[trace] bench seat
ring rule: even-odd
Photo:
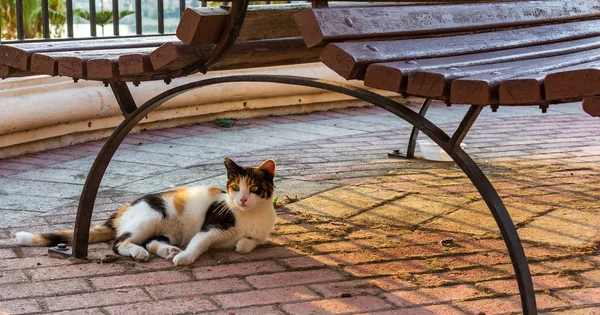
[[[539,105],[545,110],[549,104],[577,101],[600,94],[600,84],[586,84],[590,77],[598,78],[597,67],[600,63],[600,1],[531,1],[526,2],[399,6],[394,8],[328,9],[318,8],[304,11],[294,17],[301,26],[306,44],[313,47],[326,46],[319,60],[344,78],[363,80],[366,86],[392,91],[407,95],[441,100],[449,104],[490,105],[494,110],[501,105]],[[593,102],[589,100],[585,104],[586,112],[596,115]]]

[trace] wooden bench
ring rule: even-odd
[[[126,118],[104,145],[89,173],[81,196],[76,222],[73,258],[85,258],[92,210],[101,179],[115,151],[128,133],[143,117],[169,99],[186,91],[210,85],[235,82],[271,82],[309,86],[346,94],[366,101],[390,111],[414,126],[406,156],[413,157],[416,135],[421,131],[443,148],[463,170],[481,194],[497,223],[508,249],[519,286],[524,314],[537,314],[535,296],[527,261],[514,225],[500,197],[476,164],[459,146],[484,107],[489,105],[495,112],[500,106],[535,105],[546,111],[550,105],[581,100],[584,111],[593,116],[600,116],[600,0],[514,1],[500,2],[444,3],[419,5],[387,2],[379,6],[313,1],[312,9],[302,4],[273,7],[248,7],[248,1],[234,1],[231,8],[186,9],[177,31],[177,38],[163,37],[56,42],[42,47],[36,44],[0,45],[0,77],[40,74],[69,76],[75,79],[99,80],[111,86]],[[368,86],[426,99],[418,114],[387,97],[350,85],[311,78],[263,75],[234,75],[197,81],[165,91],[143,104],[136,104],[126,83],[153,80],[169,80],[197,72],[311,62],[319,60],[345,78],[361,80]],[[453,134],[448,135],[424,117],[432,98],[449,104],[469,104],[469,109]]]

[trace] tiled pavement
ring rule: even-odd
[[[94,209],[94,222],[101,222],[120,206],[142,194],[182,185],[224,185],[223,156],[228,156],[247,166],[271,157],[278,162],[277,188],[279,221],[270,243],[244,256],[231,251],[212,251],[189,267],[175,267],[169,262],[155,257],[145,264],[114,257],[107,244],[92,244],[89,264],[76,264],[46,257],[46,248],[16,248],[12,236],[18,230],[39,231],[72,228],[77,200],[87,172],[102,142],[93,142],[0,161],[0,314],[53,313],[64,311],[70,314],[154,314],[177,313],[242,314],[493,314],[519,312],[518,294],[506,251],[487,208],[465,176],[451,163],[386,159],[387,151],[404,147],[411,128],[378,108],[361,108],[300,115],[237,121],[235,128],[225,129],[209,123],[130,135],[109,167]],[[584,115],[578,104],[554,106],[543,116],[536,108],[502,108],[495,114],[486,109],[464,142],[504,199],[524,241],[541,311],[562,314],[600,314],[600,257],[598,251],[600,236],[600,127],[600,120]],[[428,116],[450,132],[466,108],[435,105]],[[441,246],[440,241],[452,237],[452,246]]]

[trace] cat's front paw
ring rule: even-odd
[[[257,246],[258,242],[257,240],[249,238],[242,238],[237,242],[236,247],[236,252],[241,253],[248,253],[250,252]]]
[[[138,248],[133,248],[131,251],[131,255],[135,260],[140,261],[145,261],[149,260],[150,255],[149,254],[146,250],[140,247]]]
[[[173,263],[178,266],[192,264],[195,260],[197,258],[185,251],[182,251],[173,257]]]

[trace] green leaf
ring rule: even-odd
[[[217,118],[216,120],[216,124],[221,127],[225,128],[229,128],[233,127],[233,123],[234,124],[232,119],[224,118]]]
[[[467,196],[467,199],[471,201],[478,201],[482,199],[481,197],[472,195],[468,195],[470,196]]]

